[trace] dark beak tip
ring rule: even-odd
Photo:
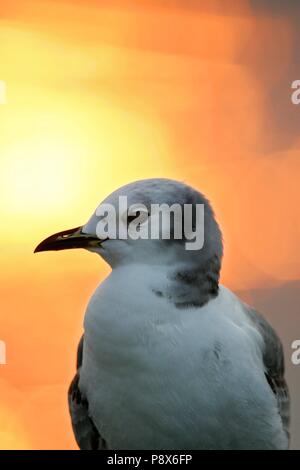
[[[39,253],[44,251],[48,251],[47,244],[45,242],[47,241],[42,241],[42,242],[38,244],[35,248],[33,252],[35,255],[35,253]]]
[[[90,237],[84,235],[80,231],[82,227],[81,226],[73,229],[63,231],[50,236],[38,244],[32,253],[36,253],[48,251],[56,251],[68,249],[73,248],[85,248],[90,241]]]

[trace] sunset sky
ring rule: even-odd
[[[291,103],[291,82],[300,78],[299,29],[300,13],[298,1],[221,1],[147,0],[143,1],[49,0],[0,0],[0,79],[6,83],[6,104],[0,104],[0,140],[1,288],[0,337],[7,345],[7,365],[0,365],[0,449],[76,449],[68,415],[66,390],[74,372],[75,352],[82,328],[84,310],[92,291],[110,270],[100,258],[82,250],[33,255],[33,249],[47,235],[85,223],[97,205],[108,193],[127,182],[147,177],[168,177],[187,182],[206,194],[211,201],[223,230],[225,249],[222,282],[235,290],[275,286],[285,281],[300,280],[299,219],[300,107]]]

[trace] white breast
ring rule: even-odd
[[[163,271],[156,273],[141,266],[134,268],[117,268],[96,291],[89,304],[85,319],[85,341],[80,386],[88,398],[90,412],[102,436],[112,449],[146,449],[257,448],[284,447],[285,442],[274,398],[265,379],[261,355],[261,338],[245,317],[240,302],[230,291],[221,286],[219,296],[201,308],[178,309],[169,301],[154,294],[151,288],[167,281]]]

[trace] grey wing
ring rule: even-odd
[[[264,341],[264,348],[263,357],[265,368],[265,373],[266,379],[277,400],[278,411],[281,417],[283,428],[288,438],[289,438],[290,406],[289,390],[284,377],[285,368],[284,367],[284,357],[282,344],[275,331],[264,318],[261,314],[247,306],[246,308],[247,314],[253,322],[254,326],[258,329],[262,336]]]
[[[92,419],[89,413],[89,406],[87,398],[82,393],[79,386],[80,372],[82,361],[84,337],[83,335],[78,345],[77,358],[77,371],[70,385],[68,392],[68,401],[71,418],[72,426],[76,441],[81,450],[103,450],[107,449],[105,440],[101,436]]]

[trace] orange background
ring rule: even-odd
[[[224,233],[225,251],[222,281],[251,301],[265,307],[284,340],[292,393],[298,395],[300,368],[290,366],[290,341],[300,336],[298,317],[300,268],[299,223],[300,108],[291,103],[291,82],[300,78],[298,46],[299,9],[293,1],[186,1],[34,1],[0,0],[0,77],[7,85],[7,103],[0,106],[0,141],[1,287],[0,338],[7,344],[7,365],[0,365],[0,448],[59,449],[76,448],[67,411],[66,390],[74,372],[75,350],[81,333],[84,310],[92,290],[108,271],[108,267],[96,256],[80,250],[33,255],[33,250],[39,241],[52,233],[85,223],[98,203],[112,190],[132,180],[150,177],[167,177],[182,180],[198,188],[211,199]],[[294,430],[300,429],[299,407],[294,404]]]

